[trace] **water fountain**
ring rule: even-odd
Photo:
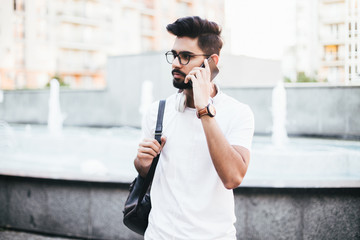
[[[58,81],[59,80],[53,79],[50,82],[50,93],[49,104],[48,125],[48,129],[51,135],[54,136],[60,136],[62,135],[62,131],[64,116],[61,112],[59,96],[59,93],[60,85]]]
[[[0,102],[1,104],[4,100],[4,95],[3,90],[0,89]]]
[[[272,118],[273,122],[272,135],[272,142],[275,147],[279,148],[283,148],[288,141],[288,138],[286,128],[286,91],[284,87],[284,83],[280,80],[277,85],[273,90],[272,95]]]
[[[21,209],[21,211],[9,211],[9,214],[0,214],[0,222],[22,229],[41,232],[54,233],[54,225],[59,226],[55,234],[64,233],[78,237],[111,238],[128,234],[128,239],[137,239],[121,225],[121,204],[127,196],[129,184],[137,174],[133,164],[141,134],[139,129],[126,127],[114,128],[62,127],[63,116],[60,110],[58,86],[56,82],[49,101],[49,130],[42,125],[0,124],[0,146],[3,132],[13,131],[6,135],[16,137],[16,147],[0,149],[0,175],[4,176],[0,182],[0,197],[3,192],[9,197],[0,198],[0,204],[11,209]],[[319,207],[311,201],[294,198],[291,191],[287,193],[288,189],[294,188],[306,193],[306,189],[347,188],[358,188],[360,184],[360,142],[335,140],[300,138],[287,138],[285,126],[286,106],[286,94],[281,87],[274,89],[273,105],[274,123],[273,139],[267,137],[255,136],[253,143],[252,156],[248,172],[239,190],[235,195],[237,203],[244,205],[250,220],[258,219],[259,213],[278,219],[289,219],[299,223],[301,217],[293,213],[309,211],[306,207],[313,209]],[[141,112],[145,111],[151,97],[151,83],[143,83]],[[332,202],[328,198],[324,201],[326,209],[334,204],[340,209],[349,202],[343,201]],[[54,125],[55,133],[61,132],[61,137],[53,137],[48,133]],[[241,224],[244,209],[236,212]],[[268,191],[260,197],[256,196],[260,188]],[[318,219],[326,218],[321,213],[329,212],[321,209]],[[343,222],[349,222],[347,218],[342,218]],[[274,209],[281,215],[274,215]],[[255,226],[259,221],[250,223]],[[35,228],[33,224],[34,221],[38,223]],[[247,194],[252,188],[256,190]],[[87,234],[88,228],[93,232]],[[31,222],[25,219],[36,219]],[[318,197],[316,191],[313,198]],[[350,214],[343,213],[342,217]],[[261,202],[266,204],[252,204]],[[239,196],[239,192],[245,192]],[[279,207],[284,203],[284,207]]]
[[[15,136],[13,130],[8,123],[0,118],[0,150],[5,151],[6,149],[14,147],[16,144]],[[0,103],[3,103],[4,99],[4,95],[3,90],[0,89]],[[1,84],[1,80],[0,82]]]
[[[150,81],[147,80],[142,83],[141,94],[141,102],[139,110],[139,111],[143,116],[146,112],[146,111],[153,101],[153,83]]]
[[[2,103],[4,99],[4,94],[2,89],[1,88],[1,80],[2,80],[0,75],[0,103]]]
[[[253,186],[292,187],[353,187],[360,186],[360,150],[360,143],[349,141],[334,140],[317,138],[302,138],[298,137],[288,138],[286,127],[286,109],[287,105],[286,92],[283,82],[279,81],[277,85],[272,92],[272,115],[273,123],[271,140],[265,137],[258,136],[254,138],[254,145],[252,153],[252,161],[248,170],[247,176],[244,181],[244,185]]]
[[[100,128],[70,127],[63,128],[62,123],[64,118],[60,108],[59,95],[59,83],[52,79],[49,103],[48,130],[40,125],[22,125],[12,124],[13,134],[8,133],[11,126],[3,124],[2,133],[6,133],[12,145],[16,142],[17,147],[4,151],[0,151],[0,173],[7,174],[33,176],[48,178],[78,179],[104,181],[131,181],[136,174],[132,161],[136,153],[141,134],[140,130],[126,127],[105,129]],[[360,176],[358,172],[359,167],[360,143],[351,141],[303,138],[292,138],[288,139],[285,127],[286,120],[286,93],[283,85],[281,82],[273,91],[273,118],[274,124],[272,137],[255,136],[252,151],[252,158],[249,170],[243,184],[245,186],[278,186],[282,187],[301,186],[315,187],[324,186],[360,186]],[[142,83],[142,94],[140,112],[145,113],[148,104],[152,102],[152,84],[149,80]]]

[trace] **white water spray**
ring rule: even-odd
[[[277,147],[282,147],[288,142],[288,138],[286,129],[285,124],[286,126],[286,105],[287,101],[286,96],[286,91],[284,87],[284,83],[280,80],[277,85],[273,90],[272,95],[272,116],[273,120],[272,137],[272,143]]]
[[[153,101],[153,83],[150,81],[145,81],[142,83],[141,98],[141,103],[139,111],[140,111],[141,115],[144,115],[149,107]]]
[[[1,104],[4,100],[4,94],[2,89],[0,89],[0,102]],[[0,77],[0,88],[1,86],[1,75]]]
[[[59,82],[55,79],[50,80],[50,93],[49,104],[48,125],[48,129],[51,135],[53,136],[57,136],[62,135],[62,129],[64,117],[61,111],[59,97],[59,92],[60,86]]]

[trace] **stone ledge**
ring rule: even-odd
[[[135,240],[143,238],[129,230],[122,224],[122,210],[128,191],[126,184],[54,180],[4,176],[0,176],[0,206],[0,227],[13,228],[26,231],[33,231],[60,236],[93,239]],[[358,207],[360,203],[360,188],[349,189],[337,188],[266,188],[242,187],[234,190],[237,235],[238,239],[327,239],[358,239],[360,235],[360,211]]]

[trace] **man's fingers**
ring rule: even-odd
[[[156,149],[160,147],[160,144],[154,139],[144,139],[143,142],[142,142],[138,145],[141,147],[149,147],[155,150]]]
[[[138,159],[141,159],[143,161],[147,161],[152,159],[154,158],[150,155],[146,153],[141,152],[139,151],[137,155]]]
[[[196,83],[197,79],[194,75],[187,75],[184,81],[186,83],[190,82],[188,81],[190,80],[194,83],[195,81]]]
[[[184,80],[184,83],[188,83],[189,81],[190,79],[191,81],[191,75],[187,75]]]
[[[206,77],[210,75],[210,67],[208,62],[206,58],[204,61],[205,65],[205,68],[199,67],[197,67],[193,68],[185,78],[184,82],[187,83],[191,80],[193,81],[196,80],[201,80],[201,79],[205,80],[208,78]],[[194,79],[190,76],[195,76],[195,79]]]
[[[154,158],[155,157],[158,155],[158,151],[157,153],[154,149],[145,147],[140,147],[138,151],[139,153],[144,154],[150,155],[150,156]]]
[[[139,145],[139,150],[138,148],[139,153],[140,151],[151,155],[155,157],[159,154],[166,141],[166,137],[162,136],[164,137],[161,137],[161,146],[160,144],[157,140],[153,139],[144,139]]]
[[[194,68],[194,70],[193,68],[185,78],[184,83],[188,83],[189,81],[190,80],[195,81],[193,80],[197,80],[197,79],[201,73],[200,70],[200,68]],[[191,78],[194,77],[195,77],[195,79]]]
[[[207,79],[207,76],[210,76],[211,74],[210,66],[207,59],[204,60],[205,67],[206,77],[204,77],[204,79]]]
[[[153,138],[147,138],[143,139],[142,143],[149,143],[153,142],[156,143],[157,141]]]
[[[166,142],[167,138],[164,136],[162,136],[161,139],[161,143],[160,152],[162,150]]]
[[[193,75],[198,77],[198,76],[202,75],[202,71],[204,71],[204,68],[196,67],[194,68],[190,71],[188,75]]]
[[[204,62],[206,71],[209,73],[210,73],[210,67],[207,59],[205,59]]]

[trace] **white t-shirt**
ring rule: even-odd
[[[151,195],[152,209],[149,216],[149,224],[145,234],[145,240],[225,240],[236,240],[236,230],[234,226],[236,219],[234,211],[234,200],[233,191],[226,189],[216,171],[211,159],[201,121],[196,115],[196,109],[186,108],[184,112],[179,112],[175,109],[176,93],[168,98],[167,97],[163,123],[163,136],[167,137],[166,143],[161,153],[152,184]],[[240,145],[250,150],[254,129],[254,121],[253,114],[250,108],[225,94],[219,91],[212,100],[217,112],[215,118],[226,138],[231,145]],[[157,101],[150,108],[143,120],[142,129],[144,138],[154,138],[158,105]]]

